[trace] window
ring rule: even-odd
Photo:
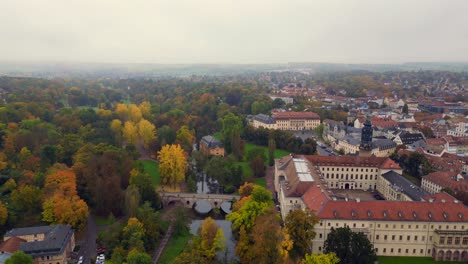
[[[432,253],[431,252],[431,249],[428,249],[428,254]]]
[[[391,248],[390,252],[393,253],[393,248]]]
[[[322,233],[320,233],[319,236],[319,238],[322,238]]]
[[[414,240],[417,241],[418,241],[418,236],[415,236]]]
[[[385,249],[384,247],[383,252],[386,253],[386,248]]]
[[[395,239],[395,235],[392,235],[392,241],[396,240]]]
[[[448,237],[447,240],[447,244],[450,245],[452,244],[452,237]]]
[[[399,248],[398,251],[398,253],[401,253],[401,248]]]
[[[425,236],[422,236],[422,241],[425,241]]]
[[[409,249],[407,249],[406,248],[405,253],[409,253]]]
[[[413,254],[417,253],[416,252],[416,249],[413,249]]]
[[[356,227],[356,223],[354,223],[353,225],[354,229]]]
[[[422,248],[420,251],[420,254],[423,254],[424,250]]]
[[[399,241],[402,241],[402,235],[399,236]]]
[[[430,235],[429,240],[432,241],[432,236],[431,237]]]
[[[460,243],[460,237],[455,237],[455,245],[459,245]]]
[[[410,240],[410,236],[408,234],[407,239],[408,242]]]
[[[388,228],[388,224],[386,224],[385,227]]]
[[[443,237],[440,237],[439,244],[445,244],[445,237],[441,236]]]
[[[376,240],[379,240],[379,235],[376,235]]]
[[[464,245],[467,245],[468,243],[468,237],[464,237],[462,241],[463,246]]]
[[[384,240],[387,240],[387,235],[384,235]]]
[[[331,223],[328,223],[328,226],[331,226]]]
[[[319,247],[319,251],[323,250],[321,249],[323,248]]]

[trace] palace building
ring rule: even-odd
[[[272,115],[272,117],[262,114],[257,115],[253,117],[252,125],[256,128],[262,127],[270,129],[287,130],[297,131],[304,130],[312,130],[320,125],[320,118],[318,114],[311,112],[295,112],[290,111],[286,112],[277,112]]]
[[[457,261],[468,261],[468,208],[456,199],[445,193],[430,194],[403,178],[401,168],[389,158],[374,157],[318,156],[296,156],[290,155],[277,160],[275,164],[275,188],[283,219],[294,209],[312,210],[321,221],[315,226],[316,237],[313,242],[313,253],[322,253],[325,241],[332,228],[347,226],[356,232],[365,233],[373,245],[378,256],[411,256],[432,257],[436,260]],[[361,192],[371,190],[378,193],[387,200],[381,200],[342,197],[334,194],[347,189]]]

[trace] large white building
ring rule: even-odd
[[[287,156],[275,162],[275,187],[283,219],[291,210],[300,209],[313,211],[320,221],[315,227],[316,236],[313,242],[313,253],[323,253],[325,239],[332,228],[349,226],[353,231],[364,233],[374,245],[377,255],[386,256],[429,256],[437,260],[468,261],[468,210],[462,203],[445,193],[431,195],[401,178],[401,168],[394,162],[387,158],[370,157],[320,156]],[[373,190],[380,192],[387,200],[361,200],[341,199],[333,194],[334,189],[350,189]]]
[[[277,112],[272,115],[272,117],[262,114],[257,115],[253,117],[252,125],[257,128],[262,127],[270,129],[287,130],[291,130],[295,131],[302,130],[311,130],[315,128],[320,125],[320,117],[316,113],[310,112],[292,112]]]

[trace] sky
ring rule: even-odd
[[[357,63],[452,62],[468,62],[468,1],[464,0],[299,0],[66,0],[0,0],[0,61],[126,63],[161,63],[165,64],[196,63],[277,63],[300,62]]]

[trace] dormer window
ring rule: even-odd
[[[367,212],[368,217],[372,217],[372,213],[369,209]]]
[[[384,212],[383,210],[383,216],[386,218],[388,214],[389,213],[385,210]]]
[[[460,211],[458,214],[458,217],[461,219],[463,219],[463,215]]]
[[[403,217],[403,213],[400,211],[398,211],[398,215],[401,219]]]
[[[413,217],[416,218],[417,218],[417,214],[414,210],[413,212]]]
[[[446,219],[448,218],[448,214],[445,212],[443,212],[443,216],[445,220]]]
[[[355,215],[357,215],[355,210],[352,210],[351,213],[352,216],[355,217],[357,216]]]
[[[333,213],[334,216],[337,217],[338,217],[338,211],[334,210]]]

